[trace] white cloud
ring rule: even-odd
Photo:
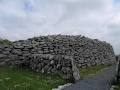
[[[117,5],[111,0],[1,0],[0,3],[0,33],[1,37],[10,39],[11,40],[26,39],[30,37],[41,35],[54,34],[80,34],[93,38],[97,38],[101,40],[105,40],[109,42],[114,46],[116,52],[117,54],[120,50],[118,52],[119,44],[120,46],[120,41],[116,41],[116,39],[119,39],[120,31],[119,32],[120,25],[119,27],[120,19],[120,14],[119,10],[120,5],[118,3]]]

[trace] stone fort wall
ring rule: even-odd
[[[82,68],[88,67],[93,65],[106,64],[111,64],[115,63],[115,57],[114,52],[112,46],[108,43],[94,39],[90,39],[86,37],[78,35],[79,36],[60,35],[51,35],[49,36],[43,36],[31,38],[27,40],[21,40],[13,42],[11,45],[0,45],[0,64],[2,65],[6,64],[11,65],[25,66],[37,72],[46,73],[61,73],[71,77],[72,74],[74,69],[72,68],[75,66]]]

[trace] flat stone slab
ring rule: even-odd
[[[70,86],[63,89],[64,90],[110,90],[112,81],[115,79],[115,75],[116,71],[115,70],[115,66],[111,66],[111,67],[105,69],[100,72],[94,76],[92,76],[85,78],[84,79],[79,81],[75,84],[73,84]]]

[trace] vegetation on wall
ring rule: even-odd
[[[6,39],[0,39],[0,44],[6,45],[7,43],[7,45],[12,43],[12,42]]]

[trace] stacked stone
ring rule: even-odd
[[[96,40],[92,40],[88,38],[80,36],[69,36],[58,35],[54,36],[46,36],[38,37],[30,39],[29,39],[25,42],[27,45],[32,47],[29,53],[34,54],[45,54],[58,55],[62,55],[73,56],[75,60],[79,67],[85,67],[97,64],[107,64],[111,63],[110,64],[115,62],[115,58],[113,50],[111,45],[105,42],[103,42]]]
[[[30,68],[34,71],[44,73],[52,73],[62,75],[60,74],[65,75],[63,76],[67,78],[72,77],[72,66],[70,57],[66,56],[58,55],[41,54],[34,54],[36,55],[32,54],[34,55],[29,56],[29,61],[30,59],[29,64],[29,68]]]
[[[71,57],[73,58],[76,65],[81,68],[86,67],[88,67],[92,65],[107,64],[111,64],[115,62],[115,57],[113,49],[111,45],[105,42],[99,41],[97,39],[93,40],[85,37],[83,36],[78,36],[58,35],[53,35],[49,36],[43,36],[39,37],[31,38],[27,40],[22,40],[13,42],[12,45],[6,46],[4,46],[0,45],[0,61],[2,64],[5,63],[12,65],[17,65],[26,66],[30,68],[35,71],[39,72],[48,73],[56,73],[60,72],[65,73],[70,73],[72,72],[71,67],[72,69],[71,63],[71,59],[65,57]],[[59,67],[61,68],[58,68]]]
[[[4,66],[2,65],[7,64],[5,63],[11,60],[8,58],[11,52],[11,47],[8,45],[0,45],[0,66]]]

